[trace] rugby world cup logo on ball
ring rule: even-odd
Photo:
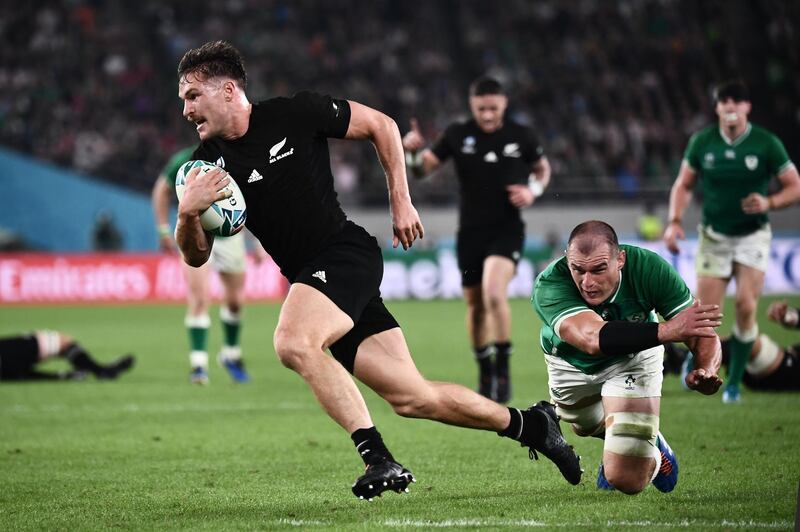
[[[244,227],[246,219],[246,207],[243,195],[234,179],[230,177],[229,183],[221,190],[230,190],[232,193],[230,197],[216,201],[207,209],[201,213],[200,220],[203,228],[217,236],[225,237],[235,235]],[[182,200],[186,183],[186,177],[193,168],[200,168],[200,173],[209,172],[219,167],[206,161],[195,160],[184,163],[177,172],[175,183],[176,192],[179,202]]]

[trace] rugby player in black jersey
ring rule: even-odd
[[[479,369],[478,393],[504,403],[510,400],[511,393],[509,359],[512,352],[511,333],[511,313],[507,295],[508,286],[514,276],[524,243],[525,229],[520,210],[531,205],[543,192],[550,180],[550,166],[541,146],[530,128],[503,118],[508,102],[502,85],[492,77],[481,77],[472,83],[469,90],[469,101],[472,119],[451,124],[430,149],[424,149],[425,141],[414,118],[411,129],[402,139],[413,176],[423,177],[436,169],[449,158],[453,158],[460,188],[459,228],[456,239],[457,255],[467,309],[467,331]]]
[[[251,104],[245,94],[246,74],[239,51],[228,43],[217,40],[186,52],[178,67],[179,92],[185,118],[195,124],[201,143],[192,157],[216,163],[221,169],[200,175],[196,170],[189,173],[183,199],[179,205],[176,239],[186,262],[195,267],[207,262],[214,236],[203,231],[198,214],[230,192],[221,190],[230,178],[236,181],[243,193],[248,208],[247,225],[291,283],[274,335],[274,347],[281,362],[304,378],[326,413],[350,434],[367,469],[351,488],[355,495],[369,500],[387,490],[404,491],[414,476],[392,456],[374,425],[363,398],[348,371],[385,399],[402,416],[432,419],[449,424],[498,432],[538,451],[554,461],[568,481],[577,485],[581,472],[578,458],[563,438],[552,405],[543,402],[523,411],[503,407],[460,385],[425,380],[416,369],[400,327],[383,304],[379,290],[383,270],[382,255],[376,240],[344,215],[334,191],[327,144],[327,137],[372,141],[387,177],[395,244],[407,249],[423,234],[423,227],[408,191],[401,138],[395,122],[382,113],[355,102],[303,91],[290,98],[275,98]]]

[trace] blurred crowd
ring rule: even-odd
[[[404,132],[411,117],[417,117],[427,137],[433,139],[454,119],[467,117],[467,84],[485,72],[503,80],[509,91],[512,117],[534,126],[554,168],[551,196],[598,199],[598,189],[610,196],[640,199],[665,194],[677,171],[690,132],[713,120],[710,90],[715,81],[737,74],[750,83],[754,102],[753,120],[777,132],[797,160],[796,147],[788,140],[800,138],[798,3],[787,0],[744,2],[678,0],[560,1],[390,0],[177,2],[158,0],[45,0],[22,3],[0,3],[0,144],[50,162],[147,192],[170,153],[197,140],[193,127],[183,121],[176,86],[176,65],[185,50],[208,40],[225,39],[237,46],[245,56],[251,101],[308,88],[363,102],[394,117]],[[370,145],[334,141],[333,164],[343,202],[367,205],[386,201],[382,173]],[[457,190],[451,173],[446,171],[426,182],[413,184],[416,202],[454,203]]]

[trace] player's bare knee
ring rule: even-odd
[[[500,290],[492,289],[490,288],[484,292],[484,304],[490,311],[494,311],[501,307],[501,306],[505,304],[505,299],[504,295]]]
[[[278,328],[275,332],[274,337],[274,348],[279,359],[284,366],[301,374],[313,356],[315,350],[311,344],[302,335],[294,334],[291,330]]]
[[[565,408],[561,405],[557,405],[556,410],[562,421],[570,424],[572,429],[575,434],[582,437],[601,435],[605,430],[605,416],[601,400],[597,402],[587,406],[579,408]]]
[[[613,467],[604,466],[604,473],[608,482],[617,490],[628,495],[634,495],[640,493],[647,487],[650,482],[650,476],[645,472],[634,471],[629,468]]]
[[[756,319],[754,319],[757,309],[757,298],[748,296],[741,296],[736,298],[735,304],[737,320],[738,322],[745,321],[749,323],[754,323]]]
[[[435,397],[429,393],[415,393],[412,391],[408,393],[398,394],[387,398],[395,412],[402,417],[431,419],[434,415],[436,410],[436,404]]]

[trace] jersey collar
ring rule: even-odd
[[[620,277],[618,286],[615,292],[612,297],[607,301],[612,304],[615,300],[621,288],[623,281],[623,270],[620,270]]]
[[[737,146],[742,142],[748,137],[750,133],[752,128],[752,124],[748,122],[745,131],[735,139],[731,140],[720,126],[719,132],[724,142],[730,146]]]

